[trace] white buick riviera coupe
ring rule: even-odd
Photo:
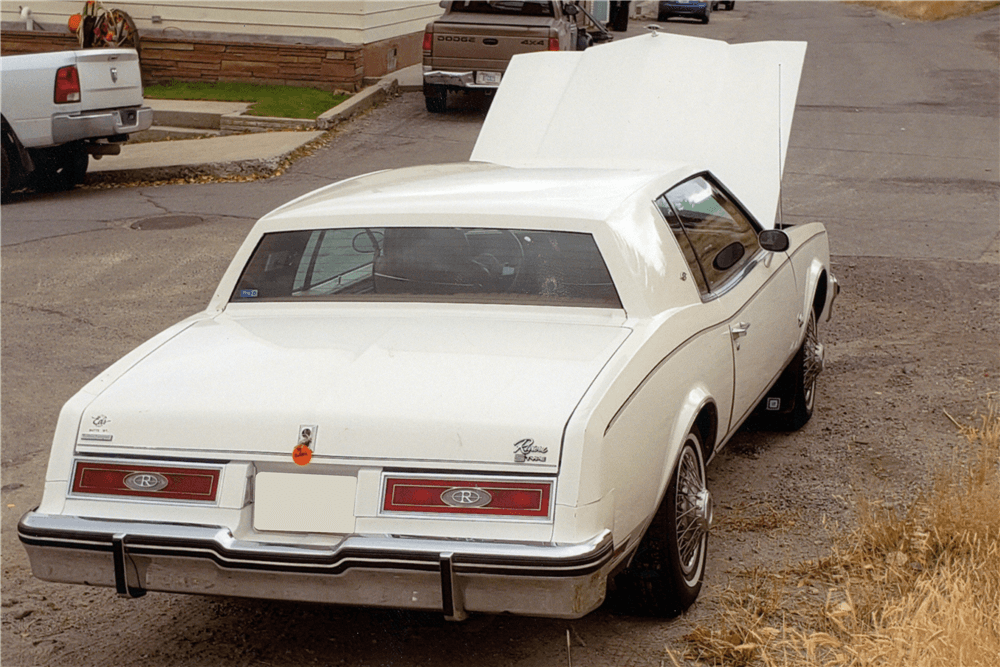
[[[713,508],[704,466],[750,416],[777,429],[801,428],[813,411],[824,352],[816,330],[838,293],[822,224],[780,225],[779,186],[806,44],[790,42],[740,44],[655,33],[590,49],[518,56],[506,73],[469,162],[382,171],[326,186],[263,216],[240,248],[206,309],[162,332],[101,373],[66,404],[57,422],[42,502],[18,524],[35,576],[50,581],[108,586],[129,597],[155,590],[441,611],[450,620],[478,611],[578,618],[603,603],[610,578],[637,612],[673,616],[694,603],[702,584]]]

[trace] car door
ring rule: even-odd
[[[708,312],[713,311],[726,325],[731,342],[735,372],[731,424],[739,424],[754,407],[779,374],[792,355],[798,338],[798,300],[794,275],[787,254],[770,252],[761,248],[757,236],[760,229],[730,196],[706,173],[676,185],[656,202],[671,228],[688,262]]]

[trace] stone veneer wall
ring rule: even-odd
[[[142,37],[141,56],[144,84],[165,83],[171,80],[216,82],[227,81],[312,87],[331,91],[338,90],[356,92],[364,86],[364,49],[360,46],[335,46],[250,42],[234,42],[157,37]],[[0,36],[0,51],[5,55],[45,52],[77,48],[76,38],[68,33],[4,30]]]

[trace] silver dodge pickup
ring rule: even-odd
[[[609,41],[612,35],[580,4],[575,2],[527,0],[447,0],[441,3],[446,11],[441,17],[427,26],[423,41],[423,89],[427,110],[433,113],[446,111],[448,91],[479,92],[489,95],[496,90],[511,58],[517,54],[537,51],[582,50],[596,42]]]
[[[143,93],[138,55],[132,49],[88,49],[81,50],[7,56],[0,59],[0,107],[2,139],[2,192],[5,197],[10,191],[32,183],[46,189],[69,189],[84,179],[91,154],[96,158],[119,153],[129,134],[147,129],[152,125],[153,111],[143,104]]]

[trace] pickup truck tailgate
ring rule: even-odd
[[[503,72],[513,56],[522,53],[547,50],[549,37],[555,35],[549,24],[551,20],[542,19],[529,25],[472,24],[468,23],[436,23],[434,29],[432,51],[433,67],[446,68],[452,65],[460,67],[488,68]]]
[[[134,50],[124,49],[89,49],[76,51],[78,73],[80,78],[82,107],[80,111],[89,111],[135,105],[140,106],[143,102],[143,91],[138,56]]]

